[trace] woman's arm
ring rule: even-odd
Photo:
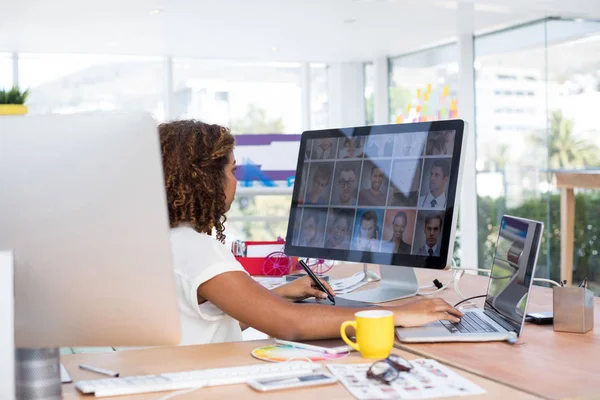
[[[340,338],[339,328],[343,321],[354,319],[354,313],[361,309],[313,304],[299,304],[291,303],[261,286],[244,272],[226,272],[213,278],[199,286],[197,291],[199,303],[207,299],[224,312],[244,324],[272,336],[288,340],[304,340],[334,338]],[[398,307],[382,307],[394,312],[395,324],[399,326],[417,326],[440,319],[445,319],[456,322],[462,314],[440,299],[426,299]]]

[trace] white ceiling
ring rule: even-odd
[[[93,0],[17,0],[0,0],[0,51],[148,55],[167,55],[205,58],[310,61],[322,62],[368,60],[380,55],[396,55],[436,43],[448,41],[456,35],[457,1],[447,0]],[[474,27],[478,33],[550,15],[600,18],[600,0],[458,0],[475,3]]]

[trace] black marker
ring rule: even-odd
[[[299,263],[306,272],[319,288],[322,291],[327,294],[328,299],[334,304],[335,304],[335,300],[331,293],[328,292],[328,291],[316,276],[313,271],[309,268],[303,260],[299,260]]]

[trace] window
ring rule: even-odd
[[[164,119],[163,97],[164,93],[164,60],[159,58],[94,55],[74,55],[20,54],[19,59],[19,81],[21,88],[30,88],[30,96],[28,102],[29,109],[31,114],[50,113],[72,114],[80,112],[101,111],[149,111],[159,121]]]
[[[391,70],[389,94],[390,110],[390,122],[394,123],[426,121],[454,118],[458,116],[458,101],[456,96],[458,84],[458,49],[456,43],[445,45],[397,57],[391,60]]]
[[[489,265],[500,218],[505,213],[534,219],[546,222],[545,235],[536,274],[558,280],[560,275],[560,194],[554,185],[552,169],[600,168],[600,132],[595,115],[600,96],[600,23],[596,22],[548,19],[509,30],[476,37],[475,46],[477,72],[476,91],[477,179],[479,225],[479,265]],[[590,288],[600,294],[600,262],[597,256],[598,251],[600,195],[596,192],[583,192],[577,193],[578,208],[575,241],[574,280],[591,279]],[[524,77],[510,82],[510,90],[506,88],[507,82],[499,76],[508,74]],[[500,96],[501,92],[518,96]]]
[[[11,54],[7,53],[0,53],[0,89],[7,89],[13,86],[13,71],[12,58]]]
[[[324,64],[311,64],[310,69],[311,117],[311,129],[325,129],[329,127],[329,112],[328,89],[328,77],[327,66]]]
[[[189,59],[179,58],[174,60],[173,69],[174,96],[172,102],[172,110],[175,118],[193,118],[229,127],[238,140],[235,152],[239,168],[239,183],[235,201],[228,215],[226,230],[228,240],[240,239],[253,240],[274,240],[280,235],[285,238],[291,195],[291,189],[285,180],[273,182],[278,187],[266,188],[258,182],[246,182],[244,176],[249,175],[269,176],[287,174],[286,177],[293,177],[296,164],[296,157],[299,140],[290,142],[270,134],[301,133],[302,101],[300,63],[268,63]],[[311,124],[327,124],[327,93],[326,67],[322,65],[313,65],[310,70],[311,86]],[[272,189],[279,190],[279,195],[265,195],[265,188],[267,193]],[[268,158],[272,151],[279,151],[282,156]],[[240,135],[255,134],[242,140]],[[321,100],[317,104],[315,98]]]
[[[234,134],[263,133],[301,133],[301,100],[300,63],[264,63],[185,59],[174,59],[173,72],[174,92],[172,108],[174,118],[195,118],[229,127]]]

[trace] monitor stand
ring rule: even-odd
[[[381,280],[381,279],[378,274],[372,271],[368,270],[368,264],[364,262],[363,266],[363,270],[364,276],[362,280],[361,278],[361,282],[376,282]]]
[[[372,303],[378,303],[387,302],[413,296],[417,294],[419,286],[417,278],[413,268],[397,266],[380,265],[381,280],[377,288],[340,295],[339,297],[351,300]]]

